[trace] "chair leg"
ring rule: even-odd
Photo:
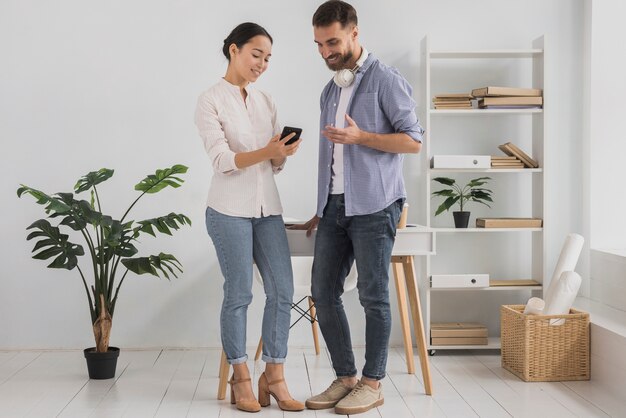
[[[255,361],[259,360],[259,359],[261,356],[263,344],[262,337],[261,337],[259,341],[259,342],[255,355]]]
[[[309,295],[308,299],[310,315],[312,319],[311,321],[312,331],[316,355],[320,354],[318,331],[315,306],[311,297]]]
[[[217,397],[218,400],[222,400],[225,399],[227,383],[228,381],[228,375],[230,367],[229,363],[227,361],[225,352],[222,350],[220,363],[219,370],[219,379]]]

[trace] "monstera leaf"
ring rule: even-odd
[[[34,253],[39,250],[43,250],[33,256],[34,259],[44,260],[57,256],[47,267],[52,268],[63,268],[71,270],[77,266],[78,262],[77,256],[84,255],[83,247],[68,241],[68,235],[60,233],[59,228],[52,226],[46,219],[40,219],[29,226],[27,229],[36,229],[27,236],[27,240],[42,237],[35,245],[32,251]]]
[[[38,204],[46,205],[45,209],[46,213],[66,213],[70,211],[71,207],[60,198],[56,197],[50,196],[40,191],[29,187],[22,184],[20,188],[18,188],[17,193],[18,197],[22,197],[23,194],[30,194],[36,199]]]
[[[107,180],[113,176],[115,170],[103,168],[97,171],[90,172],[79,179],[74,187],[75,193],[80,193],[89,189]]]
[[[147,257],[130,258],[122,259],[122,264],[129,270],[139,275],[144,274],[151,274],[158,277],[160,271],[166,279],[170,279],[168,272],[175,277],[178,277],[175,270],[182,273],[181,263],[171,254],[160,253],[160,254],[156,256],[154,255]]]
[[[141,226],[135,230],[155,236],[153,227],[157,229],[157,231],[168,235],[172,235],[170,229],[171,228],[177,230],[182,226],[186,224],[191,226],[191,221],[186,215],[171,213],[168,215],[156,218],[149,219],[136,222]]]
[[[149,175],[135,186],[135,190],[141,191],[145,193],[156,193],[169,186],[176,188],[180,187],[184,181],[175,175],[186,173],[188,168],[183,165],[175,165],[170,168],[157,170],[154,175]]]

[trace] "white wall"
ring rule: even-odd
[[[221,3],[201,1],[145,1],[124,2],[4,0],[0,5],[0,124],[3,208],[0,223],[4,236],[1,245],[0,316],[0,348],[33,348],[84,347],[92,342],[85,295],[77,273],[45,269],[43,262],[30,259],[31,243],[25,241],[25,227],[44,213],[29,197],[19,200],[14,195],[20,182],[49,192],[68,191],[82,174],[103,167],[116,168],[116,176],[100,188],[105,210],[117,216],[135,196],[132,186],[152,170],[179,162],[190,166],[184,187],[147,198],[134,213],[135,220],[176,211],[189,215],[195,224],[170,238],[142,239],[141,255],[163,250],[177,255],[186,267],[184,276],[171,282],[147,276],[129,276],[123,287],[114,322],[112,342],[123,347],[179,346],[219,346],[218,320],[222,281],[215,255],[204,227],[203,211],[211,169],[192,120],[197,95],[224,74],[226,63],[220,52],[222,40],[233,26],[248,19],[264,25],[274,37],[273,59],[257,87],[270,91],[277,102],[282,123],[304,127],[304,144],[277,179],[286,215],[306,219],[314,212],[317,145],[318,96],[330,75],[315,49],[310,21],[318,2],[278,0],[258,2],[235,0]],[[362,43],[385,62],[398,68],[413,85],[422,113],[420,40],[428,33],[434,49],[529,48],[533,39],[546,34],[555,75],[552,80],[553,116],[548,142],[559,154],[560,168],[548,177],[549,215],[555,222],[548,244],[548,263],[554,264],[565,233],[582,229],[580,192],[582,128],[581,87],[583,0],[475,1],[394,0],[379,2],[353,1],[359,13]],[[421,181],[418,156],[408,156],[404,163],[411,206],[420,205],[416,182]],[[355,344],[364,344],[363,321],[355,291],[346,296]],[[263,297],[258,288],[249,317],[250,345],[256,344]],[[298,325],[292,334],[291,345],[311,345],[308,327]],[[401,344],[395,305],[392,344]]]
[[[590,13],[591,17],[589,49],[590,61],[588,77],[589,83],[589,130],[584,140],[589,153],[589,192],[590,212],[591,248],[604,250],[617,249],[626,249],[626,218],[624,214],[626,195],[622,192],[626,175],[626,165],[623,158],[626,153],[623,117],[626,112],[626,77],[626,54],[623,43],[626,38],[626,29],[621,18],[626,14],[626,3],[617,1],[590,1]]]

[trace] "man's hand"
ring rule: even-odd
[[[326,125],[322,133],[325,137],[334,143],[342,144],[355,145],[363,144],[366,132],[362,131],[351,117],[347,113],[345,116],[348,126],[344,128],[338,128]]]
[[[310,219],[310,220],[303,224],[294,224],[287,227],[287,229],[296,230],[306,230],[306,236],[309,237],[314,229],[316,228],[319,222],[319,217],[317,215]]]

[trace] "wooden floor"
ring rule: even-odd
[[[86,366],[81,351],[44,351],[0,352],[0,417],[233,417],[325,417],[336,416],[331,410],[319,411],[306,410],[300,413],[284,413],[274,404],[255,415],[237,411],[227,400],[216,401],[216,392],[220,350],[181,350],[123,351],[119,358],[116,378],[104,381],[89,381],[86,377]],[[533,417],[626,417],[626,402],[622,399],[612,399],[591,382],[539,383],[525,383],[501,368],[498,352],[439,351],[431,360],[434,393],[432,397],[425,395],[419,370],[415,375],[406,374],[403,348],[390,349],[387,378],[383,380],[385,404],[358,417]],[[312,350],[291,349],[286,366],[286,377],[293,396],[301,400],[326,388],[334,377],[327,353],[316,356]],[[258,377],[264,364],[250,362],[249,366]],[[363,349],[356,353],[358,359],[363,359]]]

